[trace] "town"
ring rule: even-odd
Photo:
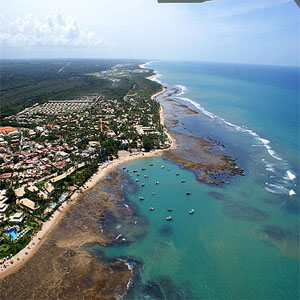
[[[4,118],[5,126],[0,127],[0,258],[3,262],[23,249],[64,201],[68,200],[75,191],[79,190],[96,170],[107,161],[117,158],[119,151],[126,151],[134,153],[158,149],[167,148],[171,145],[163,125],[160,121],[160,104],[150,97],[161,89],[160,85],[147,79],[152,71],[126,65],[117,65],[110,69],[88,76],[99,76],[106,78],[112,82],[112,88],[115,88],[125,80],[129,80],[133,83],[124,95],[109,98],[103,93],[94,93],[73,99],[51,99],[44,103],[36,103],[13,115]]]

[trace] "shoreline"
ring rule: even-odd
[[[169,148],[163,149],[152,150],[149,152],[141,152],[131,153],[127,151],[119,151],[119,158],[106,162],[99,166],[97,171],[86,181],[80,189],[74,192],[70,199],[63,203],[45,223],[43,223],[41,230],[32,238],[29,244],[14,256],[7,260],[1,265],[0,274],[0,281],[19,270],[40,248],[44,243],[47,238],[54,229],[60,222],[71,207],[83,193],[90,189],[100,181],[106,177],[108,173],[112,171],[122,164],[134,160],[144,158],[149,158],[155,156],[160,156],[164,151],[171,150],[176,148],[176,141],[168,132],[165,126],[164,108],[160,103],[160,118],[161,124],[165,127],[165,131],[171,144]],[[152,95],[151,99],[155,98],[166,91],[167,87],[162,87],[162,90]]]

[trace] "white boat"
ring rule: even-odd
[[[156,184],[157,185],[160,183],[157,181]]]
[[[139,200],[144,200],[144,197],[139,197]]]
[[[165,218],[167,219],[165,220],[170,221],[174,219],[170,216],[169,216]]]
[[[194,213],[194,209],[191,209],[189,212],[189,214],[193,214]]]
[[[155,208],[154,207],[150,207],[149,209],[150,211],[154,211]]]
[[[161,168],[162,170],[164,167],[164,165],[162,165]]]

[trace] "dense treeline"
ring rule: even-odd
[[[117,86],[113,86],[113,82],[107,79],[87,75],[94,72],[100,72],[112,68],[114,65],[125,62],[120,60],[2,60],[0,63],[0,76],[1,80],[0,89],[1,106],[0,107],[0,122],[6,116],[15,114],[23,109],[36,103],[42,103],[52,99],[71,99],[93,94],[100,93],[109,98],[119,99],[125,95],[128,90],[132,88],[133,85],[131,81],[125,78],[121,80]],[[139,62],[134,63],[135,68]]]

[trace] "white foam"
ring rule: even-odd
[[[272,193],[281,194],[289,194],[289,190],[283,186],[279,185],[277,185],[266,182],[266,185],[265,189],[270,192]]]
[[[224,118],[217,116],[212,113],[208,111],[199,104],[188,98],[182,97],[176,97],[178,98],[185,101],[189,102],[207,116],[212,119],[216,119],[237,130],[237,131],[247,133],[253,136],[259,141],[260,141],[267,151],[274,159],[278,160],[282,160],[282,158],[278,156],[274,150],[269,146],[270,141],[266,139],[260,137],[257,133],[252,130],[247,128],[248,127],[236,125],[230,122],[225,120]]]
[[[209,117],[209,118],[214,119],[216,118],[216,116],[203,108],[200,104],[193,101],[188,98],[182,97],[175,97],[180,99],[186,101],[192,104],[203,113]]]
[[[140,64],[139,67],[145,69],[146,69],[146,68],[151,62],[150,61],[143,64]]]
[[[156,74],[153,76],[148,77],[147,79],[152,80],[150,81],[154,81],[162,85],[163,85],[162,81],[158,79],[158,78],[162,76],[163,75],[156,72],[158,71],[154,71]]]
[[[292,172],[288,170],[287,173],[287,175],[290,180],[294,180],[296,177]]]
[[[289,192],[289,195],[292,196],[296,194],[294,190],[292,188]]]
[[[185,86],[181,85],[177,85],[175,86],[181,90],[180,93],[177,94],[177,96],[179,96],[185,94],[185,93],[187,90],[187,88]]]

